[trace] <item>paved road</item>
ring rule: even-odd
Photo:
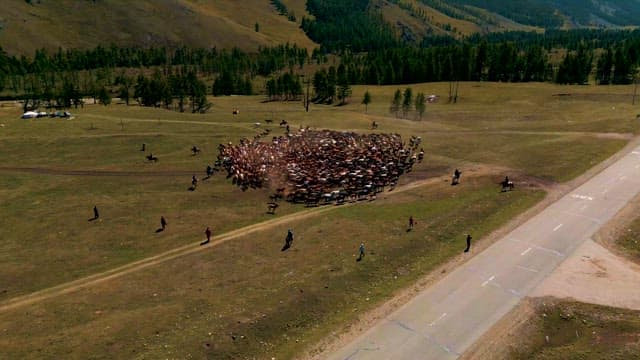
[[[640,192],[640,147],[637,147],[609,167],[526,222],[419,295],[348,345],[331,355],[328,359],[456,359],[485,332],[530,292],[582,243],[588,239],[634,197]]]

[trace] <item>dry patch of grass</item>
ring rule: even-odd
[[[640,312],[583,303],[546,298],[534,300],[535,314],[513,338],[520,343],[513,345],[508,359],[530,359],[534,360],[553,359],[630,359],[640,357],[640,345],[638,341],[640,337]]]
[[[3,4],[3,26],[0,37],[4,50],[12,54],[32,55],[35,50],[45,48],[55,51],[59,48],[92,48],[99,44],[117,44],[121,46],[145,46],[184,45],[207,48],[215,47],[222,48],[238,47],[244,50],[255,51],[259,47],[279,45],[289,42],[310,49],[316,46],[299,27],[297,23],[289,21],[275,11],[268,1],[249,0],[245,1],[219,0],[214,2],[190,1],[128,1],[116,0],[107,2],[59,0],[55,2],[41,1],[30,5],[23,1],[11,1]],[[258,21],[261,30],[255,33],[254,25]]]

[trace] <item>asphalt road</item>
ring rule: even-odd
[[[535,216],[449,274],[346,346],[328,357],[331,359],[456,359],[484,333],[528,294],[583,242],[590,238],[640,191],[640,147],[637,147],[600,173]],[[462,237],[460,243],[462,251],[465,244]]]

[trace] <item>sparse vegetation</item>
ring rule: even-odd
[[[640,333],[640,312],[636,311],[582,303],[544,298],[532,300],[535,311],[531,319],[525,323],[513,339],[519,342],[508,355],[509,359],[525,360],[562,359],[625,359],[638,358],[640,354],[640,348],[636,340]]]

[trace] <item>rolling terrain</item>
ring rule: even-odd
[[[121,46],[177,46],[230,48],[234,46],[251,52],[261,46],[273,46],[289,42],[310,48],[315,45],[305,35],[296,23],[279,14],[269,1],[261,0],[238,1],[226,0],[215,1],[163,0],[158,1],[146,0],[132,2],[119,0],[74,1],[68,0],[55,1],[45,0],[35,0],[30,4],[23,0],[11,0],[4,3],[0,21],[0,46],[10,54],[22,54],[31,55],[37,49],[44,48],[55,50],[59,48],[92,48],[99,45],[115,44]],[[254,31],[257,22],[260,31]]]
[[[308,14],[306,0],[269,1],[265,0],[232,1],[188,0],[135,1],[109,0],[82,1],[12,0],[4,4],[0,20],[0,45],[8,54],[31,55],[37,49],[93,48],[98,45],[113,44],[121,46],[174,46],[230,48],[234,46],[249,52],[263,46],[272,46],[289,42],[310,49],[317,46],[300,27],[303,17],[313,18],[314,14]],[[449,36],[459,38],[476,33],[486,33],[500,31],[542,31],[546,29],[571,29],[589,27],[610,28],[640,26],[640,1],[606,0],[593,1],[559,0],[511,1],[507,3],[491,0],[362,0],[351,2],[365,5],[357,7],[380,13],[385,22],[392,26],[398,38],[409,43],[420,43],[424,37]],[[289,14],[284,14],[276,8],[275,3],[283,4]],[[315,1],[314,4],[328,4],[328,1]]]

